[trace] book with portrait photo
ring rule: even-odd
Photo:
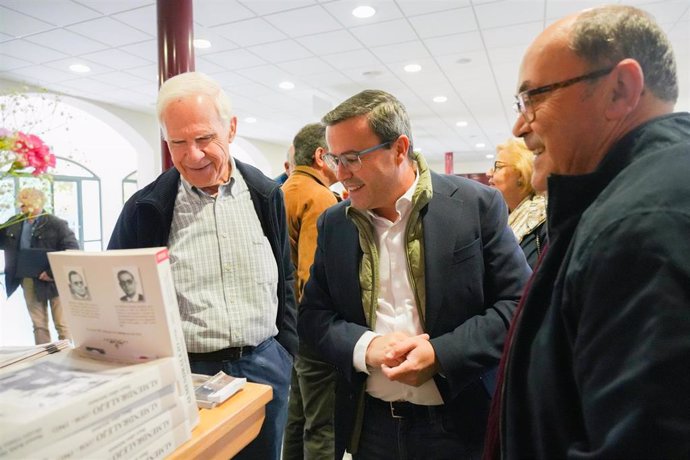
[[[167,247],[96,252],[73,251],[51,252],[49,256],[54,278],[63,303],[64,314],[73,335],[76,350],[86,355],[99,359],[116,360],[132,363],[163,357],[175,357],[179,392],[192,427],[198,423],[198,414],[187,353],[171,271]],[[75,288],[69,284],[77,278],[72,273],[78,273],[82,281],[88,281],[89,301],[76,300],[73,295]]]

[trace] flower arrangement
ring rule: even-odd
[[[12,132],[4,128],[0,128],[0,179],[10,176],[19,177],[41,177],[50,179],[50,175],[47,173],[48,169],[54,167],[56,163],[55,155],[51,152],[49,147],[37,136],[32,134],[26,134],[20,131]]]
[[[50,180],[52,176],[48,173],[48,168],[55,167],[56,159],[49,147],[37,136],[19,131],[13,132],[0,127],[0,180],[9,177],[36,177]],[[0,230],[36,215],[34,211],[42,208],[42,203],[38,203],[33,197],[23,197],[19,196],[21,202],[30,204],[26,213],[15,216],[5,223],[0,223]]]

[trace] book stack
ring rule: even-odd
[[[0,458],[60,459],[77,458],[118,458],[108,450],[116,451],[112,446],[124,446],[128,435],[135,432],[158,432],[166,425],[185,423],[183,411],[177,407],[178,399],[175,390],[176,377],[173,358],[163,358],[135,365],[125,365],[78,357],[76,353],[67,351],[53,354],[47,357],[6,367],[0,373]],[[148,448],[146,441],[142,437],[129,447],[133,458]],[[189,438],[182,435],[180,444]]]
[[[77,458],[132,459],[162,459],[191,437],[191,431],[199,421],[191,375],[166,248],[109,251],[98,253],[75,251],[50,253],[49,257],[68,325],[73,336],[74,348],[58,352],[41,351],[45,356],[30,360],[21,360],[0,368],[0,458],[65,459]],[[69,284],[76,272],[88,288],[79,290]]]
[[[40,358],[49,354],[58,352],[63,349],[68,348],[71,344],[69,340],[59,340],[59,341],[32,346],[16,347],[4,347],[0,348],[0,369],[20,362],[33,360]]]

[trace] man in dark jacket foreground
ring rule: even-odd
[[[431,173],[422,154],[414,153],[410,121],[404,105],[391,94],[378,90],[365,90],[346,100],[324,117],[327,143],[331,152],[323,156],[351,198],[326,210],[319,219],[315,258],[299,312],[299,337],[339,370],[335,399],[335,458],[340,460],[346,447],[355,459],[395,460],[409,458],[440,459],[476,459],[481,454],[491,393],[482,377],[497,366],[507,329],[530,271],[523,253],[507,223],[507,208],[499,192],[469,179]]]
[[[520,70],[517,104],[520,113],[512,133],[525,139],[528,148],[536,153],[535,171],[550,163],[554,173],[549,179],[549,246],[519,308],[504,353],[504,383],[497,391],[502,403],[491,417],[500,434],[500,458],[617,458],[689,458],[690,452],[690,180],[690,114],[672,113],[678,94],[675,61],[667,37],[646,13],[627,6],[611,6],[593,9],[562,19],[545,30],[528,49]],[[499,458],[499,449],[487,450],[488,457]]]

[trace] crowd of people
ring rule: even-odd
[[[545,29],[529,46],[519,69],[512,138],[499,146],[487,186],[465,178],[435,173],[414,146],[411,122],[404,105],[391,93],[369,89],[354,95],[297,133],[290,148],[282,185],[230,155],[238,124],[228,97],[219,84],[201,73],[189,72],[168,79],[160,88],[156,111],[175,166],[127,200],[110,239],[109,249],[167,246],[192,370],[209,375],[221,371],[274,388],[260,435],[236,456],[248,459],[341,459],[347,450],[355,459],[686,458],[690,455],[690,261],[690,114],[673,112],[679,91],[674,56],[666,36],[650,16],[633,6],[601,6],[562,18]],[[71,248],[77,243],[60,220],[45,214],[15,223],[1,234],[3,247],[15,253],[29,247]],[[50,272],[18,280],[9,270],[8,294],[21,282],[32,314],[37,342],[46,338],[45,303],[49,299],[60,337],[69,335],[50,294],[39,294],[35,280],[51,283]],[[142,300],[132,273],[117,273],[125,301]],[[55,241],[35,237],[49,223],[54,226]],[[329,188],[338,181],[347,193],[345,201]]]

